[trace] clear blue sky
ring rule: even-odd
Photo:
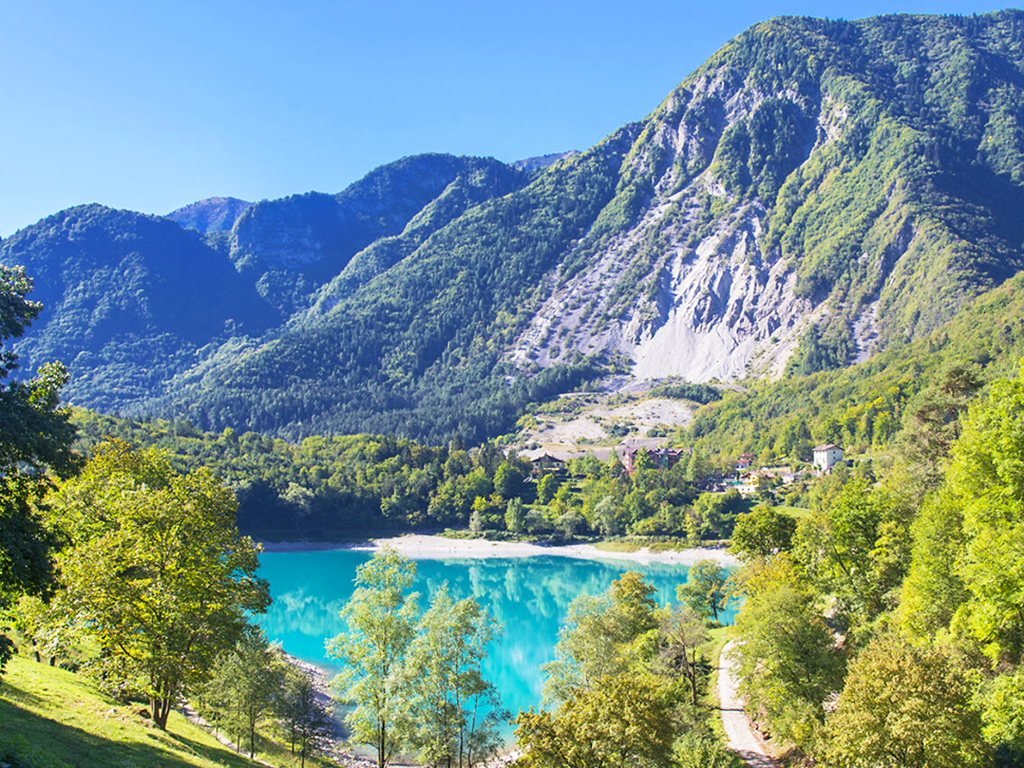
[[[783,13],[854,19],[886,12],[973,13],[1002,7],[965,0],[869,0],[828,3],[793,0],[615,1],[507,0],[309,1],[0,0],[0,235],[4,236],[62,208],[88,201],[159,214],[208,196],[227,195],[256,200],[312,190],[337,192],[375,166],[415,153],[433,151],[492,156],[507,161],[550,152],[588,147],[624,123],[645,116],[683,78],[726,41],[754,22]]]

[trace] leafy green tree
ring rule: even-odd
[[[869,622],[885,610],[893,608],[909,563],[908,530],[907,522],[912,512],[901,498],[881,489],[873,488],[861,479],[851,481],[821,509],[815,511],[798,525],[794,552],[819,590],[836,598],[836,614],[855,627]]]
[[[758,505],[752,512],[738,516],[733,531],[729,550],[745,560],[764,559],[776,554],[790,550],[797,524],[795,519],[778,511],[767,505]]]
[[[824,719],[824,701],[841,687],[843,674],[843,659],[812,591],[788,556],[780,555],[767,562],[750,566],[743,587],[745,599],[736,619],[737,654],[742,692],[752,707],[767,714],[773,731],[781,742],[791,742],[805,749],[812,744]]]
[[[250,612],[262,612],[269,603],[268,585],[256,576],[259,546],[239,535],[235,523],[236,503],[233,494],[202,469],[184,476],[176,474],[158,451],[136,451],[129,445],[114,441],[97,451],[80,477],[65,482],[54,496],[53,511],[73,545],[60,552],[59,563],[68,606],[78,614],[82,632],[92,637],[100,649],[100,664],[107,684],[131,690],[140,685],[149,697],[154,723],[165,730],[169,711],[183,693],[205,681],[216,658],[238,641]]]
[[[504,499],[511,499],[521,495],[525,476],[519,466],[514,466],[507,460],[501,463],[495,471],[493,480],[494,490]]]
[[[740,768],[744,764],[735,753],[726,748],[721,739],[713,735],[691,730],[678,739],[674,748],[674,757],[673,768]]]
[[[292,753],[300,756],[300,765],[304,768],[307,758],[315,758],[325,754],[332,741],[337,726],[312,683],[306,675],[299,673],[286,674],[286,681],[283,692],[278,701],[278,712],[290,738]]]
[[[929,590],[940,596],[963,601],[958,605],[943,605],[942,611],[955,610],[950,626],[972,637],[996,663],[1021,664],[1024,660],[1024,531],[1024,401],[1024,382],[1019,379],[995,381],[986,397],[976,403],[963,423],[961,436],[955,444],[945,481],[916,531],[921,539],[915,543],[909,588],[918,608]],[[930,537],[946,543],[939,557],[949,561],[934,563],[935,555],[922,549]],[[928,573],[941,577],[931,586],[921,577]],[[951,570],[951,577],[942,578],[941,569]]]
[[[537,498],[540,503],[547,504],[551,502],[558,490],[560,485],[558,477],[553,473],[547,473],[541,479],[538,484],[537,491]]]
[[[710,638],[705,621],[690,607],[680,608],[676,607],[663,613],[660,619],[661,646],[658,657],[660,662],[670,673],[683,677],[689,685],[692,705],[698,707],[701,680],[711,668],[700,651]]]
[[[982,734],[981,715],[972,702],[973,686],[959,663],[938,647],[914,646],[895,634],[877,636],[851,664],[843,691],[827,723],[829,764],[842,768],[952,768],[987,765],[988,757]]]
[[[483,675],[482,668],[488,645],[497,638],[498,629],[484,610],[471,598],[455,602],[444,584],[432,599],[430,607],[419,622],[417,635],[409,647],[405,662],[408,718],[414,725],[410,741],[412,747],[427,764],[469,768],[486,760],[500,744],[498,725],[509,716],[501,709],[496,689]]]
[[[687,582],[677,588],[677,599],[685,603],[700,616],[718,622],[719,613],[725,606],[727,599],[726,585],[727,579],[725,570],[715,560],[700,560],[690,567]]]
[[[0,352],[0,612],[5,611],[24,594],[48,595],[54,587],[54,572],[51,554],[57,542],[51,530],[45,525],[40,511],[41,501],[50,484],[48,471],[66,478],[76,467],[71,445],[75,432],[69,421],[70,410],[59,406],[59,392],[69,379],[66,370],[59,364],[44,365],[35,376],[27,381],[8,380],[18,366],[18,356],[10,347],[10,340],[21,336],[28,325],[38,316],[42,306],[25,298],[33,286],[22,267],[0,266],[0,342],[4,345]],[[14,648],[8,638],[0,632],[0,675]]]
[[[697,498],[693,506],[693,514],[700,523],[701,531],[705,537],[722,538],[728,537],[732,531],[737,517],[743,513],[749,511],[751,504],[738,493],[734,488],[724,494],[714,493],[704,493]]]
[[[222,656],[215,665],[208,688],[208,699],[221,713],[220,721],[230,730],[239,734],[235,742],[240,745],[248,744],[250,759],[256,754],[257,727],[271,712],[284,680],[278,661],[261,629],[251,626],[246,628],[234,649]]]
[[[378,768],[384,768],[407,741],[409,724],[404,717],[404,703],[409,693],[407,681],[401,674],[405,656],[415,634],[418,595],[406,593],[415,577],[415,564],[387,547],[357,569],[355,592],[340,613],[347,625],[347,631],[336,636],[328,645],[328,653],[348,665],[337,679],[343,689],[342,700],[355,705],[345,718],[354,742],[370,745],[376,753]]]
[[[510,532],[516,534],[524,533],[526,525],[526,509],[520,497],[514,498],[510,498],[506,507],[505,518],[506,529]]]
[[[594,687],[581,691],[554,712],[521,712],[516,719],[516,740],[524,754],[516,764],[529,768],[618,768],[628,766],[668,767],[671,763],[674,728],[672,698],[669,685],[650,674],[620,673],[596,681]]]
[[[908,402],[903,430],[899,437],[901,445],[905,447],[911,462],[926,488],[934,488],[939,484],[942,467],[951,447],[960,434],[962,417],[966,415],[968,406],[983,384],[977,364],[955,360],[945,363],[933,378],[933,382]]]
[[[1005,673],[997,676],[983,686],[979,700],[982,705],[983,734],[988,744],[994,745],[996,766],[1020,765],[1024,759],[1024,668],[1019,668],[1011,673]]]
[[[968,593],[963,579],[956,567],[965,550],[967,538],[963,526],[963,514],[959,504],[946,492],[927,499],[917,519],[913,523],[910,567],[901,588],[898,616],[903,631],[917,638],[929,638],[949,626],[956,611],[967,599]]]
[[[596,504],[594,508],[594,515],[597,523],[597,527],[603,535],[608,536],[620,535],[622,531],[622,525],[618,513],[618,507],[613,496],[608,495],[601,498]]]
[[[658,628],[657,605],[653,597],[653,589],[637,572],[626,572],[601,596],[579,596],[569,606],[566,623],[561,629],[555,651],[555,659],[543,668],[547,675],[544,690],[544,700],[556,703],[567,701],[580,691],[590,688],[601,678],[623,672],[654,653],[652,647],[637,648],[636,639]]]

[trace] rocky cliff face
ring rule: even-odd
[[[1008,71],[1020,72],[1020,63],[989,38],[975,38],[960,20],[919,17],[887,17],[856,24],[783,19],[756,26],[729,45],[686,81],[650,116],[621,169],[618,194],[608,210],[628,212],[618,224],[576,244],[559,271],[546,278],[544,302],[513,345],[508,358],[524,369],[550,366],[582,354],[613,353],[630,359],[635,379],[677,376],[693,381],[781,375],[808,331],[826,327],[830,358],[815,367],[862,361],[882,347],[918,337],[947,321],[965,301],[1022,268],[1015,218],[995,213],[998,193],[1018,201],[1022,189],[997,164],[980,161],[978,148],[1013,116],[998,106],[997,92],[1016,88]],[[988,34],[1019,35],[1020,14],[989,17]],[[955,220],[984,210],[987,225],[960,227]],[[955,120],[956,111],[973,115],[973,128]],[[964,75],[976,90],[952,87]]]
[[[180,208],[166,215],[186,229],[194,229],[204,234],[230,231],[239,217],[252,203],[232,197],[213,197]]]

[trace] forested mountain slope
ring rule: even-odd
[[[808,373],[842,366],[928,335],[953,317],[964,302],[1004,281],[1024,267],[1024,186],[1024,13],[1013,10],[976,17],[888,16],[850,22],[785,17],[756,25],[729,43],[679,85],[648,118],[620,129],[598,145],[545,166],[510,167],[495,161],[435,155],[412,157],[379,169],[336,196],[316,193],[253,204],[241,211],[230,230],[206,234],[210,263],[229,264],[245,285],[238,299],[261,315],[219,335],[209,331],[190,361],[163,366],[128,397],[90,400],[93,383],[76,384],[71,400],[94,407],[186,414],[203,427],[257,429],[294,437],[319,432],[391,431],[436,441],[457,433],[473,440],[503,430],[526,403],[613,368],[644,380],[673,375],[694,381]],[[30,227],[0,245],[0,261],[25,264],[43,286]],[[33,362],[64,325],[65,289],[52,316],[21,343]],[[73,342],[60,349],[78,381],[95,382],[112,373],[110,363],[71,357]]]

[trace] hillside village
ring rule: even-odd
[[[692,456],[692,449],[663,447],[658,445],[664,439],[658,438],[640,439],[623,442],[612,448],[583,448],[576,450],[549,450],[542,448],[521,451],[519,455],[531,463],[535,478],[550,472],[558,474],[566,473],[569,462],[590,456],[601,462],[608,462],[614,454],[629,476],[639,467],[661,470],[674,468],[682,457]],[[703,491],[724,493],[734,488],[744,497],[753,496],[767,486],[787,486],[809,477],[820,477],[830,474],[835,467],[844,462],[842,448],[833,444],[824,444],[813,448],[813,461],[809,467],[797,468],[790,466],[755,466],[756,458],[753,454],[742,454],[734,461],[734,472],[727,474],[715,472],[702,479],[698,487]]]

